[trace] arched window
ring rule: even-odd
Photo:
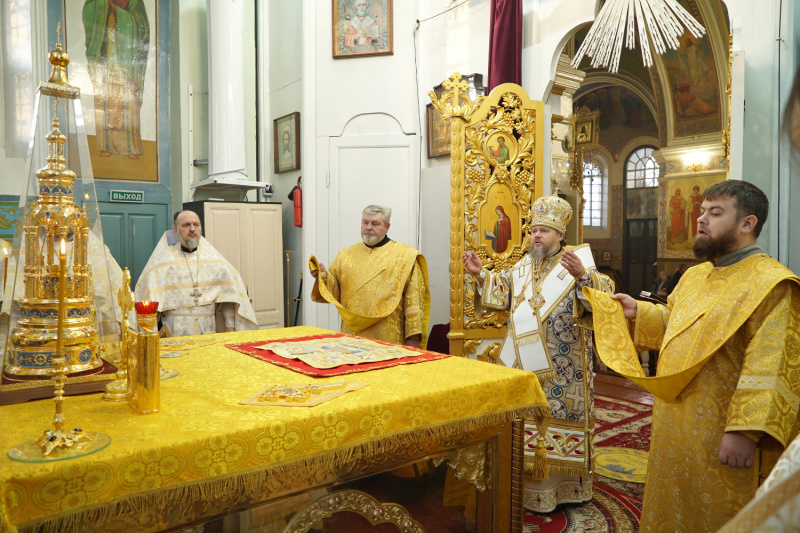
[[[654,147],[645,146],[637,149],[630,154],[625,167],[626,171],[626,188],[631,189],[653,187],[659,186],[660,166],[653,155]]]
[[[584,161],[583,176],[583,195],[584,199],[583,226],[604,227],[604,210],[605,182],[606,182],[604,170],[605,166],[595,157],[588,161]]]

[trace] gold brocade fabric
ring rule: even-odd
[[[706,263],[687,270],[665,306],[639,302],[634,326],[636,350],[660,349],[657,377],[636,380],[665,380],[690,370],[697,373],[685,384],[677,382],[671,384],[675,400],[669,403],[658,397],[654,401],[652,436],[640,531],[695,532],[716,531],[753,497],[758,483],[759,468],[735,469],[721,464],[716,455],[724,431],[739,431],[755,437],[770,435],[784,447],[796,436],[800,386],[800,285],[790,271],[764,254],[755,254],[731,266],[719,267]],[[603,325],[605,314],[595,313],[595,330],[599,350],[624,344],[620,327]],[[762,437],[759,448],[774,441]]]
[[[341,377],[314,379],[254,359],[218,344],[192,349],[187,355],[168,361],[179,376],[160,383],[161,412],[150,415],[136,415],[126,403],[103,402],[98,394],[70,397],[64,402],[67,426],[107,433],[113,440],[108,448],[86,457],[46,464],[20,463],[0,456],[0,531],[6,533],[25,522],[44,531],[99,529],[110,513],[141,512],[141,521],[155,520],[165,502],[185,501],[198,507],[230,498],[234,501],[243,493],[270,494],[269,486],[320,474],[318,467],[329,473],[393,442],[412,443],[454,431],[466,432],[509,421],[533,408],[540,413],[547,405],[534,375],[467,359],[453,358],[362,373],[357,378],[369,386],[306,409],[238,405],[240,400],[254,394],[267,385],[339,382]],[[51,424],[54,408],[52,400],[0,407],[0,447],[4,452],[19,443],[37,437]],[[250,342],[324,334],[329,331],[310,327],[292,328],[220,334],[226,342]]]
[[[426,264],[423,257],[414,249],[392,240],[384,245],[371,249],[363,243],[357,243],[339,252],[327,271],[327,287],[332,297],[357,318],[373,318],[367,322],[342,319],[341,332],[402,345],[408,337],[418,335],[422,337],[421,348],[426,348],[430,302]],[[319,280],[315,280],[312,295],[312,301],[325,303],[326,299],[319,292]]]
[[[160,240],[147,263],[137,283],[135,290],[136,301],[146,301],[159,302],[159,312],[182,311],[198,306],[230,303],[235,305],[235,331],[241,331],[257,328],[255,314],[242,279],[236,269],[202,236],[197,251],[189,254],[183,253],[179,243],[168,245],[165,233]],[[192,294],[195,281],[201,294],[197,302]],[[191,332],[174,331],[175,336],[186,335]]]
[[[721,533],[784,533],[800,531],[800,437],[797,437],[786,450],[763,485],[759,488],[755,498],[718,532]]]

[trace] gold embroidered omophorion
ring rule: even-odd
[[[541,478],[540,470],[546,468],[548,479],[539,483],[525,483],[524,507],[537,512],[550,512],[560,503],[585,501],[591,499],[591,482],[594,417],[592,388],[592,349],[591,332],[585,329],[580,321],[586,310],[578,297],[576,289],[586,286],[613,293],[613,282],[596,271],[588,244],[575,247],[565,247],[579,256],[586,270],[577,281],[560,263],[563,250],[541,261],[534,261],[528,254],[509,271],[498,273],[486,271],[481,304],[499,310],[511,299],[511,311],[507,335],[500,353],[500,359],[504,365],[535,372],[540,380],[551,409],[551,418],[544,433],[533,424],[526,424],[525,451],[525,470],[535,478]],[[540,463],[546,451],[546,466]]]
[[[760,252],[729,266],[717,267],[707,262],[687,270],[665,306],[639,302],[633,326],[633,347],[619,305],[602,295],[593,295],[595,329],[599,355],[610,367],[624,373],[655,393],[653,429],[641,527],[641,531],[716,531],[754,496],[760,473],[758,468],[736,469],[721,464],[716,456],[723,432],[737,431],[757,440],[759,448],[784,447],[797,435],[800,383],[800,280],[781,264]],[[649,379],[635,372],[636,350],[660,349],[657,376]],[[762,464],[762,470],[768,470],[770,464]]]
[[[407,338],[418,334],[422,336],[421,348],[426,348],[430,302],[427,266],[423,256],[416,250],[404,244],[389,240],[385,245],[371,248],[360,242],[340,251],[328,269],[326,283],[321,284],[317,278],[312,291],[312,301],[335,304],[342,318],[341,332],[402,345]]]

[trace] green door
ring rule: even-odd
[[[101,218],[104,240],[114,258],[122,268],[128,267],[131,273],[131,289],[134,289],[140,275],[158,241],[168,227],[168,206],[164,204],[130,204],[103,202],[98,202]]]

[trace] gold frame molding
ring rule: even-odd
[[[382,504],[364,492],[353,490],[343,490],[324,495],[300,510],[289,522],[284,529],[284,533],[306,533],[319,521],[339,512],[355,512],[369,521],[371,525],[386,523],[394,524],[402,533],[425,533],[424,529],[419,522],[415,521],[407,510],[399,504],[389,503]]]

